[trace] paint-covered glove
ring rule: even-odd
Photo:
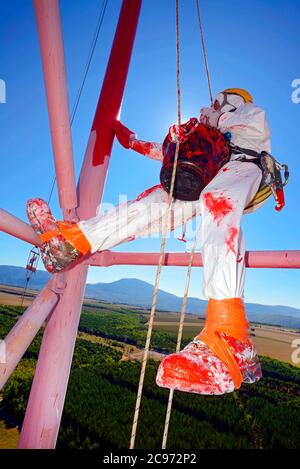
[[[186,134],[185,130],[182,126],[177,124],[173,124],[169,129],[169,138],[173,143],[177,143],[177,142],[181,143],[185,141],[186,139]]]
[[[207,108],[202,108],[200,111],[200,121],[202,124],[217,128],[219,119],[222,114],[222,112],[218,110],[213,109],[210,107],[205,107]]]
[[[121,121],[116,120],[114,126],[115,131],[117,139],[122,146],[126,148],[131,148],[131,144],[136,138],[136,134],[130,130],[120,122]]]

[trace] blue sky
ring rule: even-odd
[[[248,249],[299,249],[300,220],[298,207],[300,182],[299,165],[299,127],[300,105],[292,102],[292,81],[300,78],[299,39],[300,5],[299,0],[253,0],[249,2],[230,0],[201,0],[201,7],[214,94],[227,87],[244,87],[252,93],[258,105],[265,108],[272,133],[273,154],[290,166],[291,179],[286,191],[287,205],[281,213],[275,213],[273,199],[257,212],[244,217],[243,224]],[[7,103],[0,105],[0,154],[1,168],[0,199],[2,207],[26,221],[25,204],[27,199],[34,196],[47,198],[54,172],[40,56],[32,2],[28,0],[0,1],[1,11],[0,46],[0,78],[6,81]],[[122,108],[121,120],[144,140],[162,141],[170,124],[177,120],[175,61],[175,23],[174,0],[144,0]],[[80,83],[103,0],[61,0],[61,5],[70,105],[72,109]],[[180,0],[182,109],[183,119],[199,115],[199,109],[209,103],[194,0]],[[106,13],[94,56],[73,127],[74,156],[77,176],[80,169],[111,45],[121,3],[121,0],[109,0]],[[116,204],[120,193],[132,199],[146,188],[158,183],[160,164],[124,149],[115,141],[103,201]],[[273,304],[283,304],[300,307],[299,283],[300,277],[298,270],[247,269],[245,301]],[[155,267],[114,266],[107,269],[101,268],[90,269],[88,281],[93,282],[107,282],[126,277],[136,277],[154,283]],[[0,233],[0,264],[25,266],[30,246],[5,234]],[[185,268],[163,268],[160,288],[182,296],[185,282]],[[123,251],[159,251],[160,239],[142,239],[117,248]],[[190,295],[202,298],[202,270],[195,267],[192,277]],[[167,242],[167,250],[182,251],[185,246],[174,237]],[[58,219],[60,213],[56,191],[50,204]]]

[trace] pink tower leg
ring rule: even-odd
[[[5,363],[0,363],[0,391],[5,384],[12,373],[44,322],[51,312],[58,301],[58,295],[49,288],[51,285],[45,287],[39,295],[35,299],[31,305],[21,317],[4,340],[5,359]]]
[[[77,205],[77,200],[73,158],[72,143],[68,99],[66,88],[66,77],[63,42],[60,17],[59,4],[59,0],[34,0],[34,5],[37,22],[39,39],[42,58],[50,126],[60,205],[65,211],[74,209]]]
[[[34,379],[20,437],[19,448],[55,448],[62,413],[79,321],[88,267],[84,265],[79,265],[65,274],[67,285],[59,303],[53,312],[46,326]],[[113,140],[113,123],[117,116],[121,103],[142,0],[123,0],[119,21],[104,81],[111,85],[102,88],[82,169],[78,191],[79,208],[77,212],[81,219],[94,215],[101,199]],[[102,157],[98,166],[93,167],[93,161],[97,160],[95,152]],[[126,59],[119,60],[121,56]]]
[[[18,448],[23,449],[51,449],[55,448],[64,402],[78,327],[87,274],[88,266],[77,266],[66,276],[68,285],[57,306],[47,322],[39,355],[38,362],[33,382],[19,441]]]

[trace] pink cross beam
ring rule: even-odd
[[[253,268],[291,268],[300,269],[300,250],[289,250],[285,251],[246,251],[245,260],[246,267]],[[106,267],[114,265],[140,265],[157,266],[160,253],[132,252],[119,252],[107,250],[106,251],[98,252],[92,255],[86,262],[91,266],[95,266]],[[169,266],[187,266],[189,262],[190,253],[170,252],[165,254],[162,265]],[[201,254],[196,252],[192,265],[196,267],[203,266]]]
[[[41,246],[41,241],[31,226],[8,212],[0,208],[0,230],[16,237],[22,240],[37,246]]]

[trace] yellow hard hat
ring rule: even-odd
[[[250,93],[247,91],[243,89],[239,88],[230,88],[226,89],[222,92],[229,94],[235,94],[242,97],[244,99],[245,103],[253,103],[253,99]]]

